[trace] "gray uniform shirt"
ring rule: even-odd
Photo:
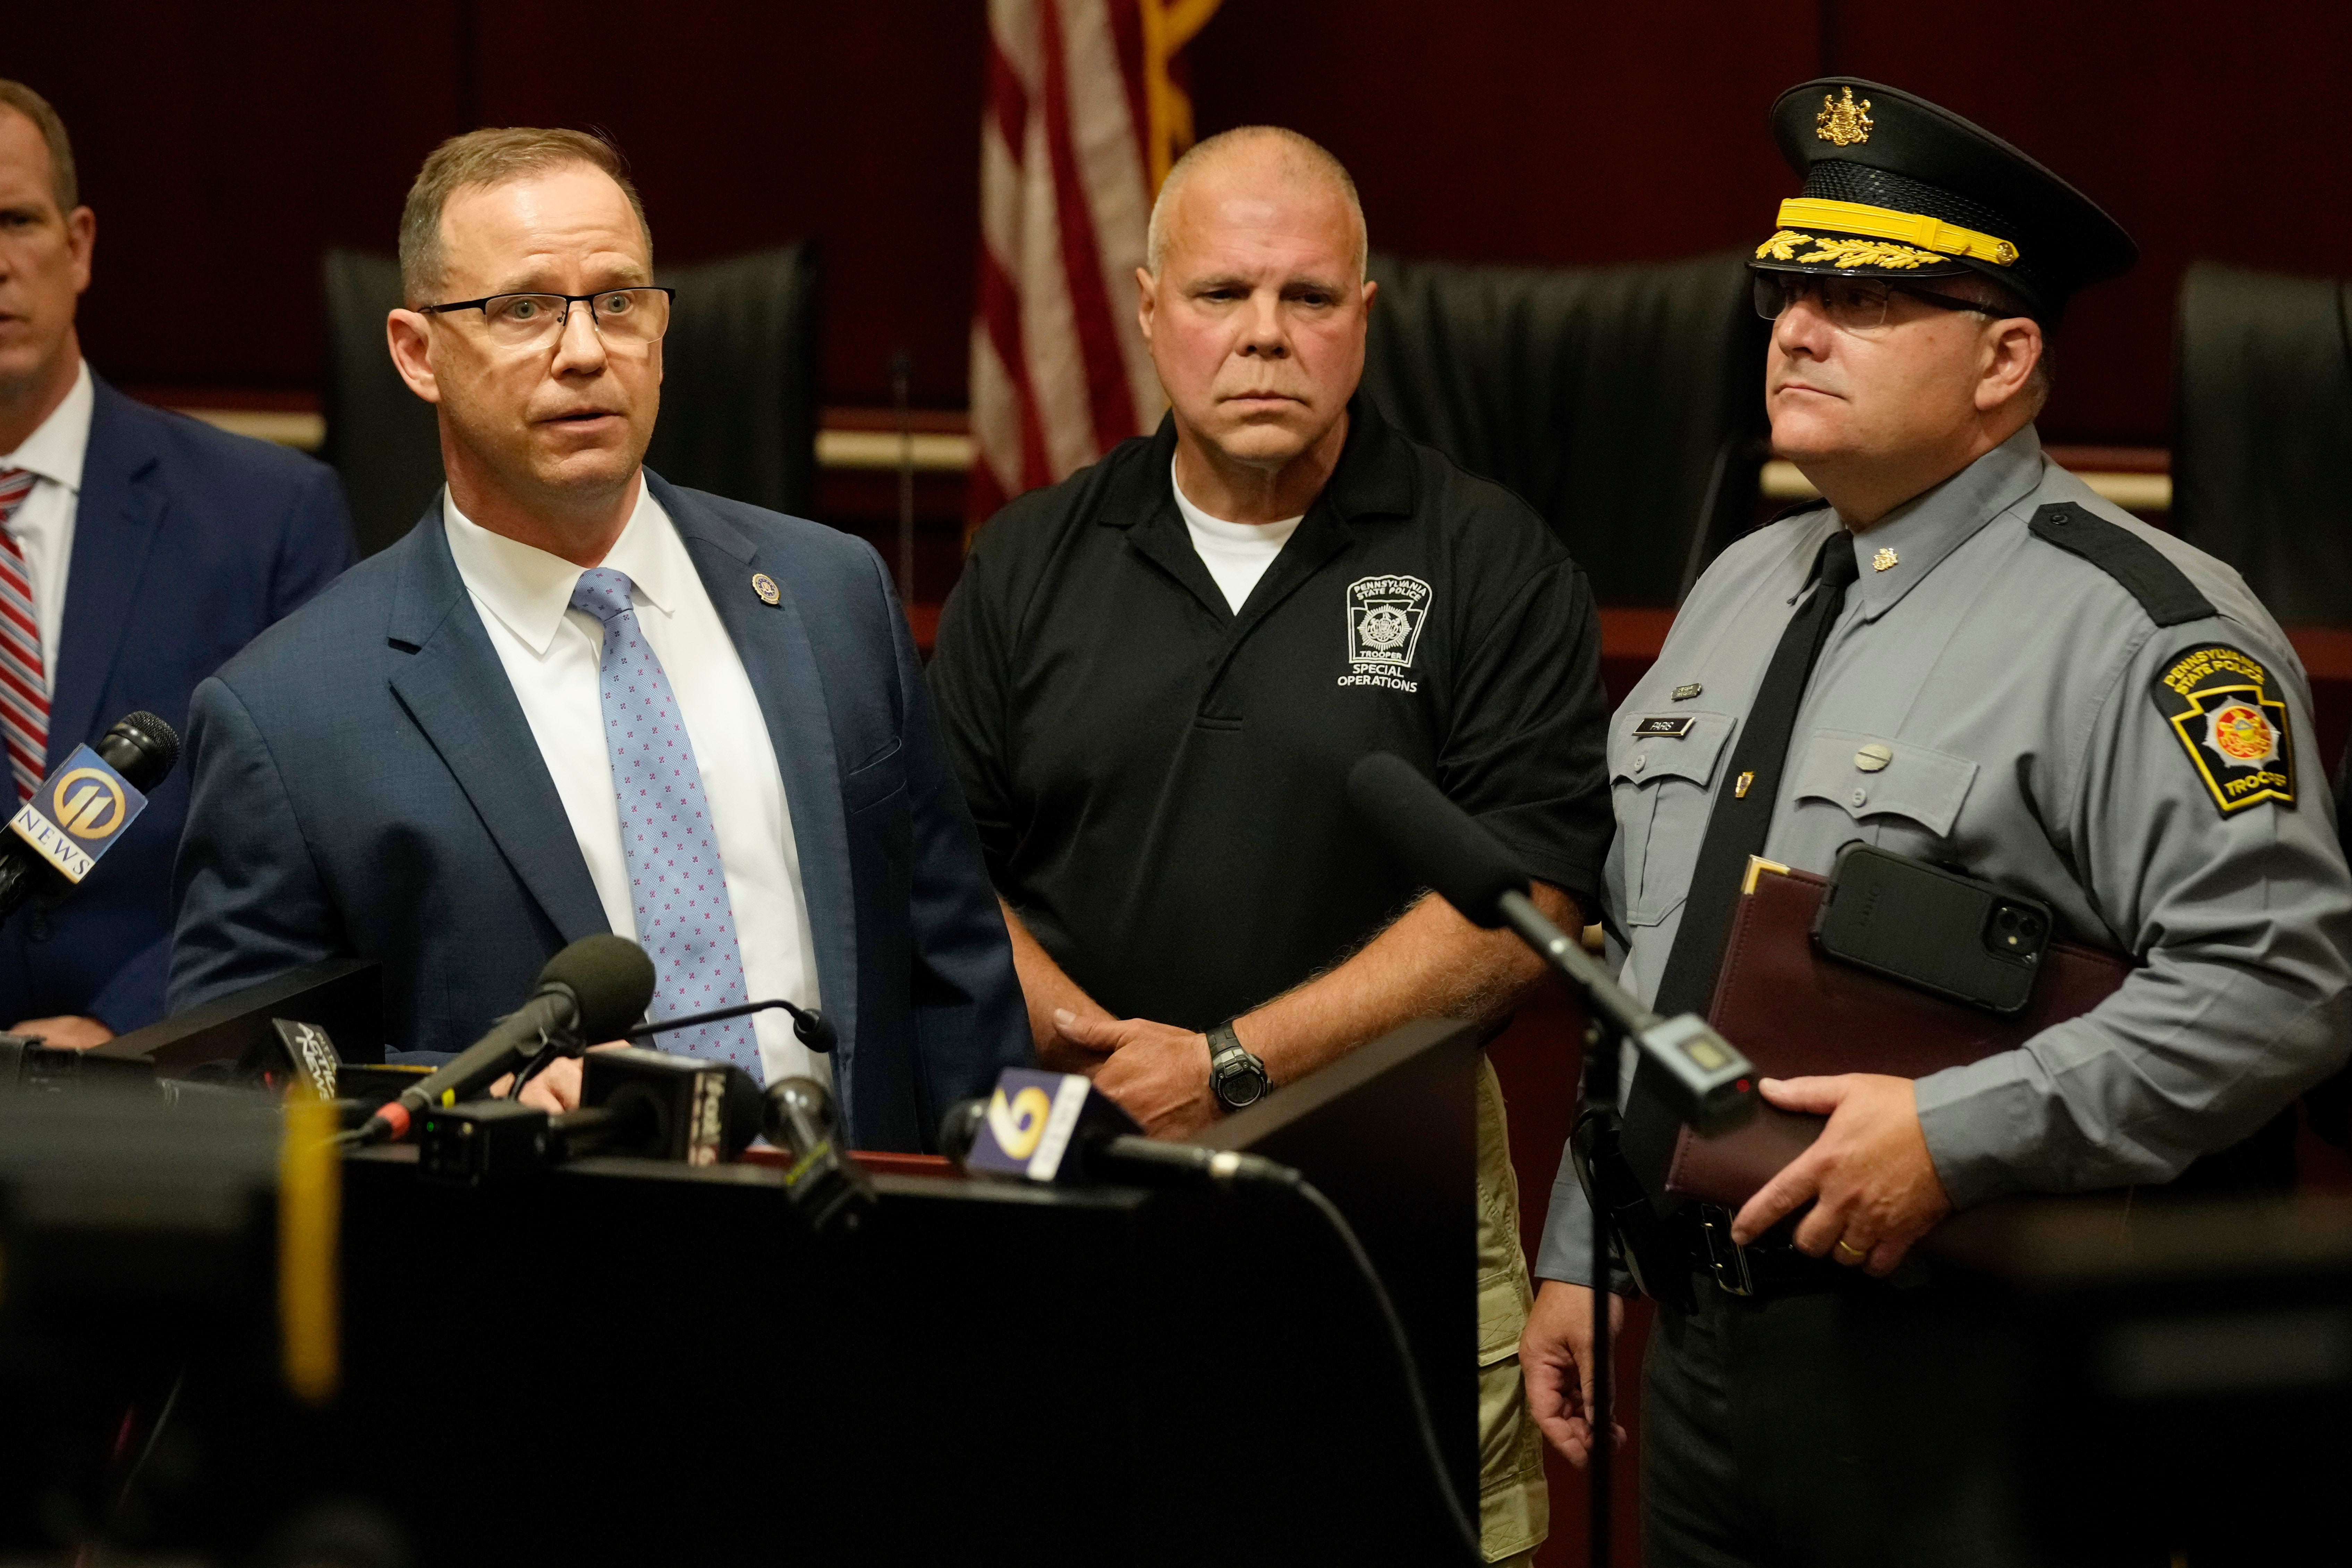
[[[1765,856],[1824,875],[1852,840],[1957,867],[2049,901],[2072,939],[2127,953],[2142,965],[2101,1005],[2009,1051],[1918,1080],[1917,1109],[1936,1169],[1957,1207],[2018,1192],[2068,1192],[2169,1180],[2197,1156],[2242,1140],[2346,1058],[2352,893],[2311,721],[2307,679],[2285,637],[2233,571],[2114,507],[2045,458],[2031,426],[1853,541],[1861,572],[1815,668],[1795,724]],[[1785,519],[1733,544],[1692,589],[1655,664],[1612,718],[1607,751],[1618,833],[1606,867],[1605,898],[1624,945],[1622,981],[1645,1001],[1654,996],[1734,739],[1836,514],[1825,507]],[[2069,501],[2128,530],[2178,566],[2217,612],[2164,627],[2115,576],[2028,531],[2037,508]],[[1570,1166],[1562,1162],[1537,1265],[1540,1277],[1588,1282],[1591,1215]],[[2252,679],[2194,656],[2231,648],[2262,672],[2262,700],[2197,695],[2199,688]],[[1690,718],[1681,738],[1636,733],[1644,718]],[[2216,780],[2199,753],[2255,760]],[[1856,763],[1866,745],[1893,753],[1877,772]],[[2263,796],[2292,780],[2292,802]]]

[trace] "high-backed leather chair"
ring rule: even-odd
[[[678,289],[672,321],[665,341],[662,412],[646,460],[671,482],[793,515],[808,516],[815,504],[815,443],[821,405],[821,255],[815,241],[803,242],[679,268],[656,267],[656,279]]]
[[[646,461],[675,483],[803,516],[814,507],[821,375],[821,262],[815,242],[807,242],[690,266],[656,268],[656,279],[678,290],[665,345],[662,411]],[[397,263],[389,256],[336,249],[323,258],[329,352],[324,455],[343,474],[363,554],[383,548],[411,528],[443,480],[435,411],[410,393],[390,363],[383,318],[401,303]]]
[[[2343,279],[2303,278],[2200,262],[2184,278],[2177,314],[2172,526],[2180,536],[2236,567],[2277,618],[2290,624],[2352,625],[2352,304]]]
[[[412,394],[393,367],[387,344],[385,316],[402,304],[398,264],[393,256],[336,248],[322,258],[322,279],[327,315],[327,372],[323,401],[326,431],[320,455],[340,471],[350,500],[360,552],[370,555],[394,542],[413,525],[444,480],[435,409]]]
[[[1393,422],[1469,468],[1514,489],[1547,519],[1591,578],[1597,599],[1612,604],[1673,605],[1713,554],[1753,520],[1763,447],[1762,363],[1768,328],[1753,312],[1745,252],[1672,262],[1575,269],[1548,269],[1423,262],[1376,252],[1370,268],[1381,290],[1371,314],[1364,387]]]

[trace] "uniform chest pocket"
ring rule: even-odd
[[[1896,853],[1916,853],[1933,847],[1949,837],[1978,771],[1976,762],[1910,742],[1854,731],[1817,731],[1791,750],[1792,797],[1800,805],[1829,803],[1870,829],[1869,841]]]
[[[1609,748],[1612,801],[1622,847],[1627,923],[1637,926],[1656,924],[1681,904],[1705,834],[1715,773],[1725,757],[1734,725],[1729,714],[1690,712],[1673,715],[1689,723],[1682,735],[1637,733],[1643,718],[1621,714],[1612,721]]]

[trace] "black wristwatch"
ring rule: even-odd
[[[1271,1085],[1263,1061],[1242,1046],[1229,1020],[1206,1030],[1212,1089],[1219,1101],[1228,1110],[1239,1110],[1264,1099]]]

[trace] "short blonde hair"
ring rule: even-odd
[[[446,140],[426,158],[406,197],[401,221],[398,249],[404,299],[410,307],[422,306],[441,285],[446,265],[440,222],[447,202],[461,188],[494,186],[570,164],[587,164],[609,175],[626,196],[651,251],[650,231],[640,199],[616,146],[602,137],[569,129],[512,127],[478,130]]]
[[[49,155],[52,194],[61,215],[71,213],[79,205],[78,174],[69,139],[62,119],[46,99],[28,86],[12,79],[0,79],[0,109],[13,110],[27,118],[40,133]]]
[[[1147,237],[1147,268],[1155,278],[1160,274],[1167,246],[1167,216],[1181,185],[1203,166],[1250,143],[1270,142],[1314,174],[1327,178],[1342,197],[1352,216],[1358,240],[1357,259],[1360,281],[1368,275],[1369,249],[1368,229],[1360,195],[1350,174],[1337,157],[1305,134],[1276,125],[1250,125],[1225,131],[1196,143],[1176,161],[1163,183],[1150,214]]]

